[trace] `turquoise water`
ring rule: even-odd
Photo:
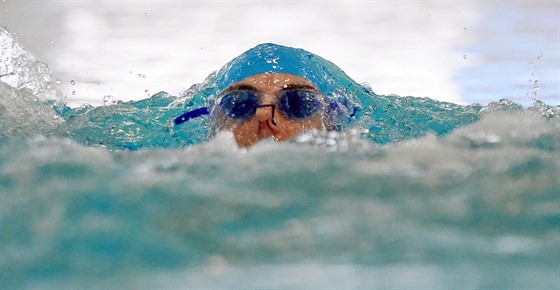
[[[560,107],[537,102],[527,108],[503,99],[484,106],[476,104],[464,106],[422,98],[375,95],[370,88],[351,83],[353,89],[339,95],[348,98],[349,108],[359,108],[355,118],[341,120],[339,131],[327,133],[310,132],[283,144],[267,140],[247,149],[238,148],[231,134],[224,133],[206,141],[205,119],[190,121],[184,126],[173,126],[172,119],[186,110],[204,103],[205,88],[215,80],[215,75],[177,97],[162,92],[144,100],[122,103],[106,99],[106,106],[70,108],[55,100],[39,97],[49,90],[49,73],[39,70],[9,84],[7,78],[0,81],[0,217],[0,279],[3,288],[252,288],[465,288],[474,289],[505,288],[560,289],[558,273],[560,257]],[[28,54],[22,71],[38,65]]]

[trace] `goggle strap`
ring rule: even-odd
[[[179,125],[188,121],[191,119],[201,117],[201,116],[210,114],[210,113],[207,107],[202,107],[186,112],[174,119],[174,123],[175,125]]]

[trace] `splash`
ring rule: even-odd
[[[56,82],[51,76],[52,72],[45,63],[41,62],[31,53],[24,48],[17,42],[16,37],[12,34],[4,27],[0,25],[0,49],[1,53],[0,70],[0,81],[4,82],[12,87],[19,89],[29,89],[33,95],[42,100],[59,100],[62,96],[58,89]]]

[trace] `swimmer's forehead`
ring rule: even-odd
[[[272,88],[283,89],[306,89],[317,90],[316,86],[306,79],[301,77],[289,74],[281,73],[264,73],[251,76],[229,86],[225,91],[244,90],[253,90],[258,91],[264,89]]]

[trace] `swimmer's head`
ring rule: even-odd
[[[226,64],[215,76],[214,82],[216,93],[211,105],[188,112],[175,119],[175,124],[179,124],[202,115],[211,114],[210,125],[212,135],[221,130],[229,130],[233,132],[237,141],[240,146],[249,146],[265,138],[272,138],[281,142],[310,129],[326,130],[330,127],[331,113],[339,107],[333,96],[336,91],[346,87],[346,84],[335,81],[335,76],[346,75],[340,69],[330,62],[316,55],[304,50],[272,44],[262,44],[247,51]]]
[[[213,132],[228,130],[233,133],[237,142],[240,146],[247,147],[261,140],[269,138],[279,141],[287,140],[299,134],[313,129],[318,130],[324,130],[328,128],[329,120],[327,112],[329,104],[326,97],[317,89],[315,85],[305,78],[285,73],[267,72],[247,77],[227,87],[218,98],[211,112]]]

